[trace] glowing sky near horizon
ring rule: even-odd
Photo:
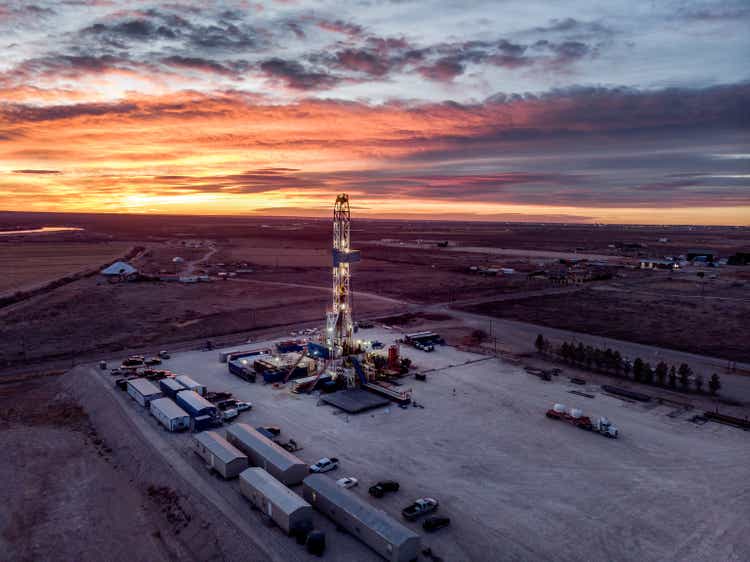
[[[750,33],[750,5],[745,1],[592,2],[480,1],[235,2],[66,0],[0,3],[0,209],[34,211],[328,215],[336,192],[350,192],[356,213],[376,217],[750,225]]]

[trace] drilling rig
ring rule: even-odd
[[[360,252],[350,248],[351,229],[350,228],[351,220],[348,194],[339,194],[336,199],[333,215],[333,239],[332,256],[333,260],[332,279],[332,304],[326,315],[326,342],[331,358],[335,359],[354,352],[352,311],[350,293],[350,264],[361,260]]]

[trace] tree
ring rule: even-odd
[[[625,360],[623,364],[623,372],[626,378],[630,375],[630,373],[632,370],[632,365],[630,361],[629,360]]]
[[[594,348],[591,346],[586,346],[585,351],[585,363],[587,368],[590,370],[594,359]]]
[[[643,368],[643,381],[648,384],[652,384],[654,377],[654,372],[650,364],[646,362]]]
[[[541,353],[545,350],[546,346],[546,342],[542,334],[540,333],[539,333],[536,338],[535,343],[535,347],[539,353]]]
[[[715,395],[721,387],[720,378],[718,374],[714,373],[711,377],[708,384],[711,394]]]
[[[700,393],[702,392],[702,388],[704,383],[703,377],[701,375],[697,375],[694,380],[694,384],[697,392]]]
[[[615,374],[619,375],[620,372],[623,368],[623,359],[619,351],[615,350],[612,356],[612,361],[615,373]]]
[[[642,379],[644,371],[644,367],[645,365],[643,361],[639,356],[634,360],[632,371],[633,369],[633,377],[636,382],[640,382]]]
[[[657,365],[655,369],[655,376],[659,386],[664,386],[668,375],[668,367],[666,363],[661,360]]]
[[[581,364],[585,363],[586,354],[585,349],[582,343],[579,342],[579,343],[575,350],[575,362]]]
[[[676,388],[677,380],[677,374],[676,369],[674,365],[672,365],[669,371],[668,380],[669,378],[669,386],[672,388]]]
[[[690,380],[690,376],[692,372],[691,368],[685,363],[680,365],[678,370],[679,380],[681,386],[683,390],[687,391],[689,388]]]

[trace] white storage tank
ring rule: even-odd
[[[191,390],[204,397],[206,393],[206,387],[203,385],[197,382],[190,377],[186,375],[177,375],[174,380],[180,384],[186,389]]]
[[[288,534],[292,534],[296,530],[309,530],[313,529],[312,518],[313,509],[308,503],[260,467],[252,467],[243,471],[239,476],[241,493],[256,507],[271,519]]]
[[[248,456],[250,464],[264,469],[281,482],[287,485],[299,484],[309,473],[309,467],[297,457],[284,449],[247,424],[241,423],[235,423],[227,429],[227,440]]]
[[[128,381],[127,386],[127,392],[137,403],[144,407],[147,407],[151,401],[162,397],[163,395],[159,388],[158,388],[145,378],[139,378]]]
[[[237,477],[242,471],[248,468],[248,460],[247,456],[233,446],[217,433],[212,431],[205,431],[194,436],[194,451],[205,460],[209,468],[219,473],[223,478],[228,479]]]
[[[149,408],[152,415],[169,431],[174,432],[188,429],[190,426],[190,415],[168,398],[158,398],[150,402]]]

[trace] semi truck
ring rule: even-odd
[[[605,417],[599,417],[592,420],[589,416],[584,416],[582,410],[575,408],[568,409],[564,404],[555,403],[551,409],[547,410],[546,417],[567,422],[582,429],[596,432],[611,438],[617,438],[619,433],[618,428],[614,425]]]

